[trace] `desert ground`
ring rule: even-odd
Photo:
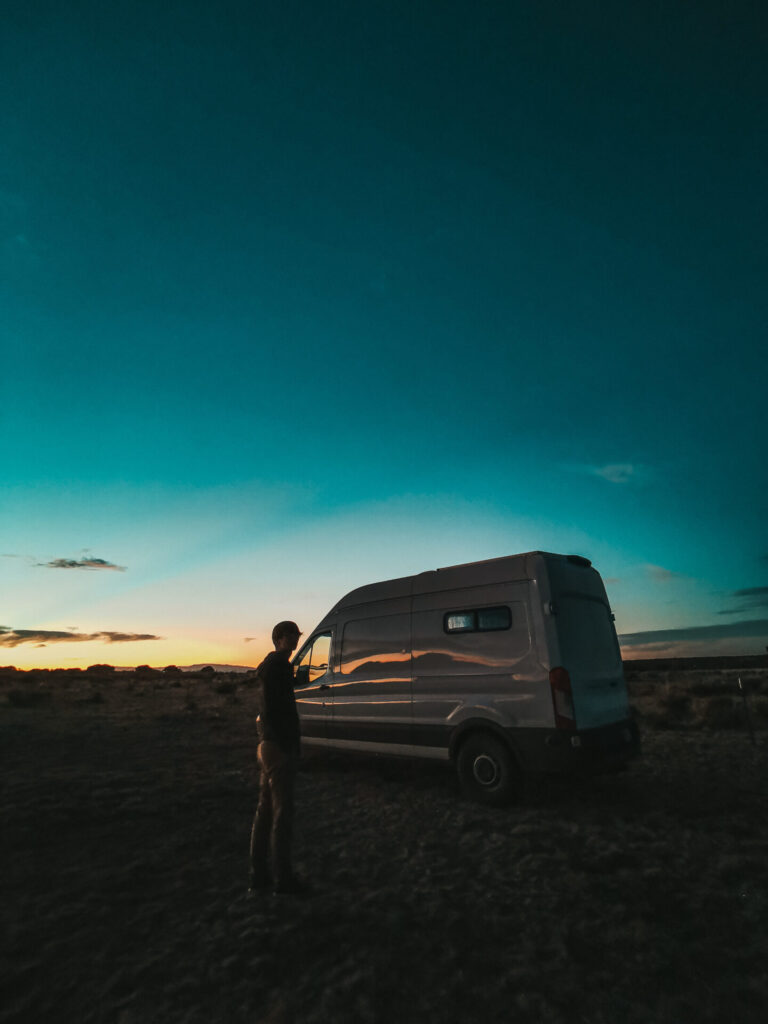
[[[627,668],[631,699],[643,733],[643,756],[620,775],[531,782],[520,804],[499,810],[466,803],[448,768],[379,759],[309,756],[298,777],[295,851],[298,868],[315,886],[312,897],[246,896],[247,848],[257,786],[251,689],[246,678],[10,673],[0,676],[3,961],[0,1021],[140,1024],[211,1021],[286,1024],[353,1022],[581,1022],[585,1024],[764,1021],[768,995],[768,671],[742,671],[751,698],[755,743],[746,728],[734,672],[640,672]]]

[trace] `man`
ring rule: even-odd
[[[251,835],[249,892],[267,888],[271,881],[274,893],[301,894],[307,889],[296,877],[291,866],[291,848],[294,784],[300,741],[299,719],[293,689],[293,671],[289,660],[298,643],[301,634],[295,622],[283,620],[274,627],[271,637],[276,650],[268,655],[258,669],[258,699],[259,717],[257,721],[259,739],[258,756],[260,767],[260,792]]]

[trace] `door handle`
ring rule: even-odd
[[[321,684],[319,688],[321,690],[326,690],[330,689],[330,684]]]

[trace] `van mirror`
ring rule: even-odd
[[[309,683],[309,665],[300,665],[296,671],[294,688],[305,686]]]

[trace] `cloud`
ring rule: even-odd
[[[37,566],[60,569],[78,569],[126,571],[125,567],[117,565],[100,558],[83,558],[79,559],[57,558],[45,563],[37,563]]]
[[[738,608],[720,610],[718,614],[724,615],[739,614],[746,612],[768,608],[768,586],[762,586],[749,588],[733,591],[729,596],[741,602]]]
[[[253,641],[257,639],[258,638],[250,637],[245,637],[247,638],[243,638],[243,642],[245,642],[245,643]]]
[[[638,480],[644,475],[643,467],[631,462],[611,462],[604,466],[585,466],[586,471],[594,476],[598,476],[610,483],[629,483],[634,480]]]
[[[592,473],[612,483],[621,484],[627,483],[639,476],[637,467],[629,463],[623,464],[610,464],[600,467],[592,467]]]
[[[23,644],[34,644],[38,646],[52,643],[71,642],[84,642],[97,641],[109,643],[120,643],[163,639],[158,636],[150,634],[140,634],[111,631],[104,631],[93,633],[82,633],[71,631],[47,630],[34,630],[14,629],[10,627],[0,627],[0,647],[14,648]]]
[[[625,462],[623,463],[612,463],[597,465],[584,463],[568,464],[561,467],[569,471],[592,476],[596,476],[612,484],[623,485],[642,482],[649,478],[649,468],[641,463]]]
[[[694,653],[700,653],[700,649],[713,643],[720,644],[724,641],[739,641],[761,639],[768,642],[768,619],[757,619],[753,620],[742,620],[726,624],[656,630],[618,635],[621,648],[644,648],[643,653],[659,654],[662,649],[674,648],[678,652],[684,648]]]
[[[739,598],[747,598],[756,603],[762,605],[768,604],[768,586],[755,587],[742,589],[733,592],[733,596]]]
[[[644,566],[646,571],[655,581],[665,583],[677,579],[684,578],[682,575],[666,568],[649,563]]]

